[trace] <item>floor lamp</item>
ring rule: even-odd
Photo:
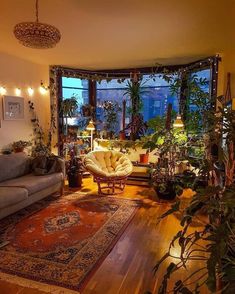
[[[91,152],[93,149],[93,133],[95,129],[95,128],[94,124],[92,120],[91,119],[88,125],[87,124],[86,130],[87,130],[91,132]]]

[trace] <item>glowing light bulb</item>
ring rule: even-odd
[[[181,115],[177,115],[177,117],[173,124],[173,127],[176,128],[183,128],[184,126],[184,124],[181,118]]]
[[[28,92],[29,96],[33,96],[34,92],[33,88],[29,87],[28,90]]]
[[[21,89],[20,88],[16,88],[15,91],[16,95],[19,96],[21,95]]]
[[[45,95],[47,91],[44,87],[40,86],[39,90],[42,95]]]
[[[5,87],[0,87],[0,94],[2,95],[6,94],[6,90]]]

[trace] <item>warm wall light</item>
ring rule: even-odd
[[[20,88],[16,88],[15,91],[16,96],[20,96],[21,94],[21,89]]]
[[[0,94],[2,95],[6,94],[6,88],[4,87],[0,87]]]
[[[46,94],[48,89],[50,88],[48,87],[47,87],[43,84],[42,80],[40,86],[39,90],[42,95],[45,95]]]
[[[29,96],[33,96],[34,92],[33,88],[29,87],[28,90],[28,92]]]

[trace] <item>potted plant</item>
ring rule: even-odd
[[[67,135],[68,131],[68,118],[70,118],[75,115],[76,111],[78,107],[78,103],[76,98],[74,95],[73,97],[65,99],[64,98],[61,102],[60,108],[60,112],[63,116],[65,119],[65,135]]]
[[[139,114],[143,106],[142,97],[141,97],[144,93],[148,92],[147,91],[143,89],[143,84],[141,80],[133,80],[131,81],[127,81],[127,88],[124,94],[129,96],[131,100],[131,106],[128,110],[132,117],[131,116],[131,121],[125,129],[130,129],[131,133],[130,135],[130,139],[135,141],[137,139],[144,135],[145,132],[147,128],[146,122],[145,124],[144,120],[143,115]]]
[[[124,130],[121,130],[119,133],[119,139],[121,140],[125,140],[126,138],[126,134]]]
[[[84,170],[83,162],[81,158],[75,156],[75,152],[73,148],[70,152],[70,158],[68,162],[66,164],[66,171],[68,178],[69,187],[81,187],[82,183],[82,179]]]
[[[86,117],[93,117],[94,115],[94,108],[95,110],[94,106],[93,106],[90,104],[84,104],[83,106],[82,104],[81,111],[83,116]]]
[[[203,265],[194,271],[174,283],[174,293],[200,293],[201,286],[205,285],[210,293],[217,293],[229,294],[235,292],[235,245],[234,241],[235,231],[235,204],[234,197],[235,193],[234,174],[235,164],[233,147],[235,143],[235,111],[228,108],[220,108],[214,117],[217,127],[210,130],[210,138],[220,137],[218,148],[218,160],[215,165],[211,160],[209,165],[206,161],[203,167],[203,173],[208,175],[208,185],[204,187],[200,186],[195,188],[196,193],[193,197],[189,205],[181,212],[182,216],[181,223],[182,228],[177,232],[170,243],[168,250],[155,266],[155,273],[161,267],[162,263],[170,258],[170,262],[167,267],[166,273],[163,278],[158,293],[163,294],[170,292],[168,281],[173,278],[172,274],[180,269],[187,269],[188,262],[192,267],[194,262]],[[160,220],[181,210],[180,201],[177,201],[169,210],[160,217]],[[200,229],[193,229],[191,226],[195,219],[201,221]],[[175,256],[172,249],[177,242],[180,248],[180,252]],[[206,213],[206,217],[200,220],[200,213]],[[196,282],[189,283],[189,279]]]
[[[153,134],[149,137],[143,145],[143,147],[150,151],[155,151],[155,154],[158,155],[158,161],[154,167],[151,172],[151,183],[157,193],[158,197],[169,200],[170,199],[174,199],[176,195],[182,192],[182,187],[183,185],[181,177],[177,176],[177,163],[186,158],[185,157],[185,152],[187,141],[187,137],[185,133],[182,129],[174,128],[173,123],[174,112],[172,115],[171,109],[171,105],[169,105],[166,117],[157,117],[149,121],[148,126],[154,130]]]
[[[104,114],[107,130],[109,131],[110,135],[109,137],[112,138],[116,131],[118,123],[118,112],[122,111],[118,103],[114,101],[110,101],[106,100],[103,104]]]
[[[25,150],[23,149],[31,145],[31,142],[29,141],[24,141],[20,140],[20,141],[13,142],[12,144],[12,148],[15,153],[23,152]]]

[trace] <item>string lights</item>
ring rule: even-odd
[[[52,75],[60,75],[64,77],[73,78],[77,78],[94,81],[101,83],[104,79],[106,82],[110,82],[111,80],[116,79],[118,83],[121,83],[128,79],[135,79],[144,75],[148,75],[150,79],[154,79],[157,75],[178,74],[190,72],[196,69],[203,69],[209,66],[213,69],[214,74],[218,74],[218,63],[221,59],[219,55],[210,57],[184,65],[179,65],[165,66],[157,63],[156,66],[149,68],[145,68],[141,70],[130,69],[113,71],[109,70],[105,71],[95,71],[85,70],[79,69],[67,68],[60,66],[51,66],[50,70]],[[213,75],[213,81],[215,78]],[[212,89],[215,90],[215,87]]]
[[[4,87],[0,87],[0,94],[2,95],[6,94],[6,88]]]
[[[26,92],[28,95],[28,96],[32,97],[34,95],[35,91],[36,90],[31,87],[27,87],[25,90],[18,87],[17,86],[14,90],[15,95],[17,96],[21,96],[22,94],[22,92]],[[41,94],[44,95],[48,93],[49,87],[44,85],[45,84],[41,81],[40,85],[38,89]],[[5,95],[10,92],[12,92],[12,89],[2,86],[0,86],[0,95]]]
[[[16,88],[15,91],[16,96],[20,96],[21,94],[21,89],[20,88]]]

